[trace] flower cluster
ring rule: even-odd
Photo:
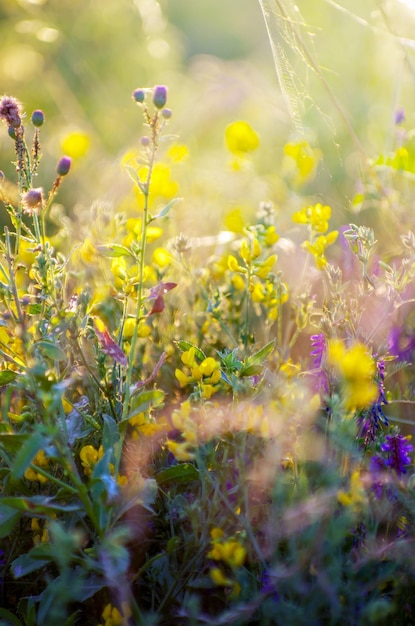
[[[200,360],[197,355],[195,346],[182,353],[181,360],[185,367],[185,372],[182,369],[176,368],[175,375],[181,387],[184,387],[190,384],[195,384],[198,395],[203,398],[208,399],[219,390],[221,377],[220,367],[220,363],[212,357],[205,357]]]
[[[378,393],[378,388],[374,380],[376,370],[376,366],[373,358],[368,352],[367,348],[362,344],[357,342],[347,349],[341,340],[332,340],[328,343],[327,356],[327,362],[334,368],[340,379],[345,406],[347,410],[352,411],[364,409],[371,405],[377,397]]]
[[[331,207],[327,205],[323,205],[319,203],[315,205],[305,207],[293,214],[292,219],[295,223],[308,225],[310,235],[310,239],[303,242],[303,247],[314,256],[317,268],[322,269],[326,266],[327,262],[325,255],[326,248],[334,243],[338,236],[338,231],[327,232],[329,225],[329,220],[331,217]]]

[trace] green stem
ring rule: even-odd
[[[159,117],[158,111],[150,121],[152,132],[152,138],[148,164],[148,170],[146,180],[140,187],[144,197],[144,203],[142,224],[141,231],[141,242],[139,268],[139,280],[137,294],[137,301],[134,332],[132,337],[127,369],[124,392],[124,402],[122,414],[122,421],[126,420],[130,409],[131,387],[135,356],[138,338],[138,326],[142,316],[143,296],[143,283],[145,260],[147,229],[149,222],[149,209],[150,185],[158,147]],[[125,432],[125,428],[120,430],[120,439],[118,443],[115,461],[115,469],[117,474],[120,465],[123,443]]]

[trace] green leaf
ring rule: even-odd
[[[180,464],[167,468],[157,473],[155,477],[158,484],[163,485],[167,483],[174,482],[180,484],[192,482],[199,479],[199,471],[192,463],[181,463]]]
[[[0,501],[0,539],[5,537],[9,535],[12,531],[15,525],[21,517],[21,513],[14,508],[9,506],[5,505]]]
[[[23,626],[22,623],[16,616],[6,609],[0,608],[0,626]]]
[[[37,315],[41,313],[42,311],[42,305],[40,304],[32,303],[31,305],[30,303],[27,309],[29,315]]]
[[[11,472],[12,478],[17,479],[21,478],[26,470],[32,462],[37,453],[48,445],[48,440],[41,432],[36,432],[27,440],[26,440],[22,448],[17,453]]]
[[[154,513],[153,509],[151,508],[155,501],[158,494],[158,486],[156,480],[152,478],[144,479],[144,482],[140,471],[130,476],[127,484],[123,490],[123,497],[117,506],[115,519],[119,519],[125,515],[130,509],[138,505],[141,506]]]
[[[155,389],[156,390],[145,391],[137,396],[135,404],[133,409],[131,413],[123,421],[127,421],[131,419],[140,413],[144,412],[152,406],[156,406],[160,404],[164,399],[165,395],[163,391]]]
[[[117,244],[103,244],[96,246],[97,251],[103,256],[109,258],[116,258],[124,256],[128,256],[135,260],[135,257],[127,247]]]
[[[6,369],[1,371],[0,372],[0,386],[3,386],[8,384],[13,381],[17,377],[17,373],[11,370]]]
[[[183,352],[187,351],[194,347],[195,351],[195,354],[199,360],[203,360],[206,358],[206,354],[199,348],[190,342],[189,342],[185,340],[178,340],[177,343],[178,348]]]
[[[33,349],[36,350],[40,349],[41,353],[45,356],[55,361],[67,361],[67,356],[63,350],[59,346],[52,342],[47,340],[40,340],[34,344]]]
[[[265,346],[255,353],[244,360],[244,362],[240,371],[240,376],[250,376],[259,373],[260,368],[275,348],[275,340],[271,340],[273,341],[268,342]]]
[[[34,547],[29,553],[22,555],[13,561],[11,568],[13,575],[16,579],[20,578],[47,565],[54,560],[53,554],[56,549],[56,547],[46,543],[43,543]]]
[[[4,432],[0,432],[0,449],[3,448],[6,452],[14,454],[15,453],[22,448],[23,444],[28,440],[29,436],[28,434],[24,434]]]
[[[105,451],[109,449],[113,449],[115,445],[118,441],[120,437],[118,429],[118,426],[113,417],[107,414],[103,414],[104,425],[103,430],[103,435],[102,444]]]
[[[152,218],[153,220],[164,217],[168,214],[175,203],[181,200],[181,198],[174,198],[156,215]]]
[[[31,515],[50,515],[58,513],[67,513],[82,510],[82,506],[80,503],[64,504],[54,500],[52,497],[42,496],[25,497],[23,496],[4,496],[0,498],[0,520],[4,506],[20,513],[27,513]]]

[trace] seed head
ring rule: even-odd
[[[41,127],[43,124],[45,119],[44,114],[42,110],[37,110],[33,111],[31,119],[32,123],[35,127]]]
[[[153,102],[154,106],[158,109],[163,109],[166,103],[167,99],[167,87],[162,85],[159,85],[154,87],[153,96]]]
[[[59,176],[63,176],[67,175],[69,171],[71,166],[72,160],[69,156],[64,156],[59,159],[56,169],[56,170]]]
[[[21,124],[22,106],[20,102],[13,97],[7,96],[3,96],[0,101],[0,119],[2,119],[7,123],[9,127],[18,128]]]

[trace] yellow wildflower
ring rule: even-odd
[[[228,125],[225,130],[225,142],[227,147],[230,152],[237,155],[251,152],[257,149],[259,145],[259,137],[248,122],[240,120],[241,121],[236,121]]]
[[[38,481],[41,483],[47,482],[47,478],[43,474],[39,473],[34,469],[29,467],[24,471],[24,476],[27,480],[34,481]],[[32,462],[32,464],[40,468],[46,469],[49,464],[49,459],[45,455],[44,451],[40,450],[35,456]]]
[[[91,445],[85,445],[80,449],[79,455],[83,469],[84,473],[88,477],[92,475],[94,467],[98,461],[103,455],[103,450],[102,446],[98,449]]]
[[[276,232],[275,226],[269,226],[266,231],[265,233],[264,242],[267,247],[271,247],[273,245],[279,240],[279,236]]]
[[[350,507],[357,512],[363,504],[364,505],[366,501],[366,495],[361,477],[360,476],[360,472],[356,470],[352,474],[350,478],[350,490],[347,492],[340,490],[337,495],[338,500],[341,505],[345,506]]]
[[[105,607],[102,613],[102,617],[105,623],[98,625],[101,626],[127,626],[129,618],[131,617],[131,611],[127,604],[122,602],[122,612],[119,611],[118,608],[113,606],[110,602]]]
[[[334,366],[340,376],[343,389],[346,408],[351,411],[367,408],[375,401],[378,394],[378,390],[374,378],[376,370],[376,366],[373,358],[368,352],[366,346],[358,342],[354,344],[351,348],[346,349],[343,343],[339,340],[333,340],[328,343],[327,358],[330,365]]]
[[[192,451],[192,447],[190,443],[186,441],[182,442],[179,442],[171,440],[167,440],[167,446],[170,452],[175,456],[177,460],[182,461],[189,461],[194,459],[194,455]]]
[[[235,233],[242,233],[245,226],[245,222],[240,208],[236,208],[231,211],[225,216],[225,225],[228,230]]]

